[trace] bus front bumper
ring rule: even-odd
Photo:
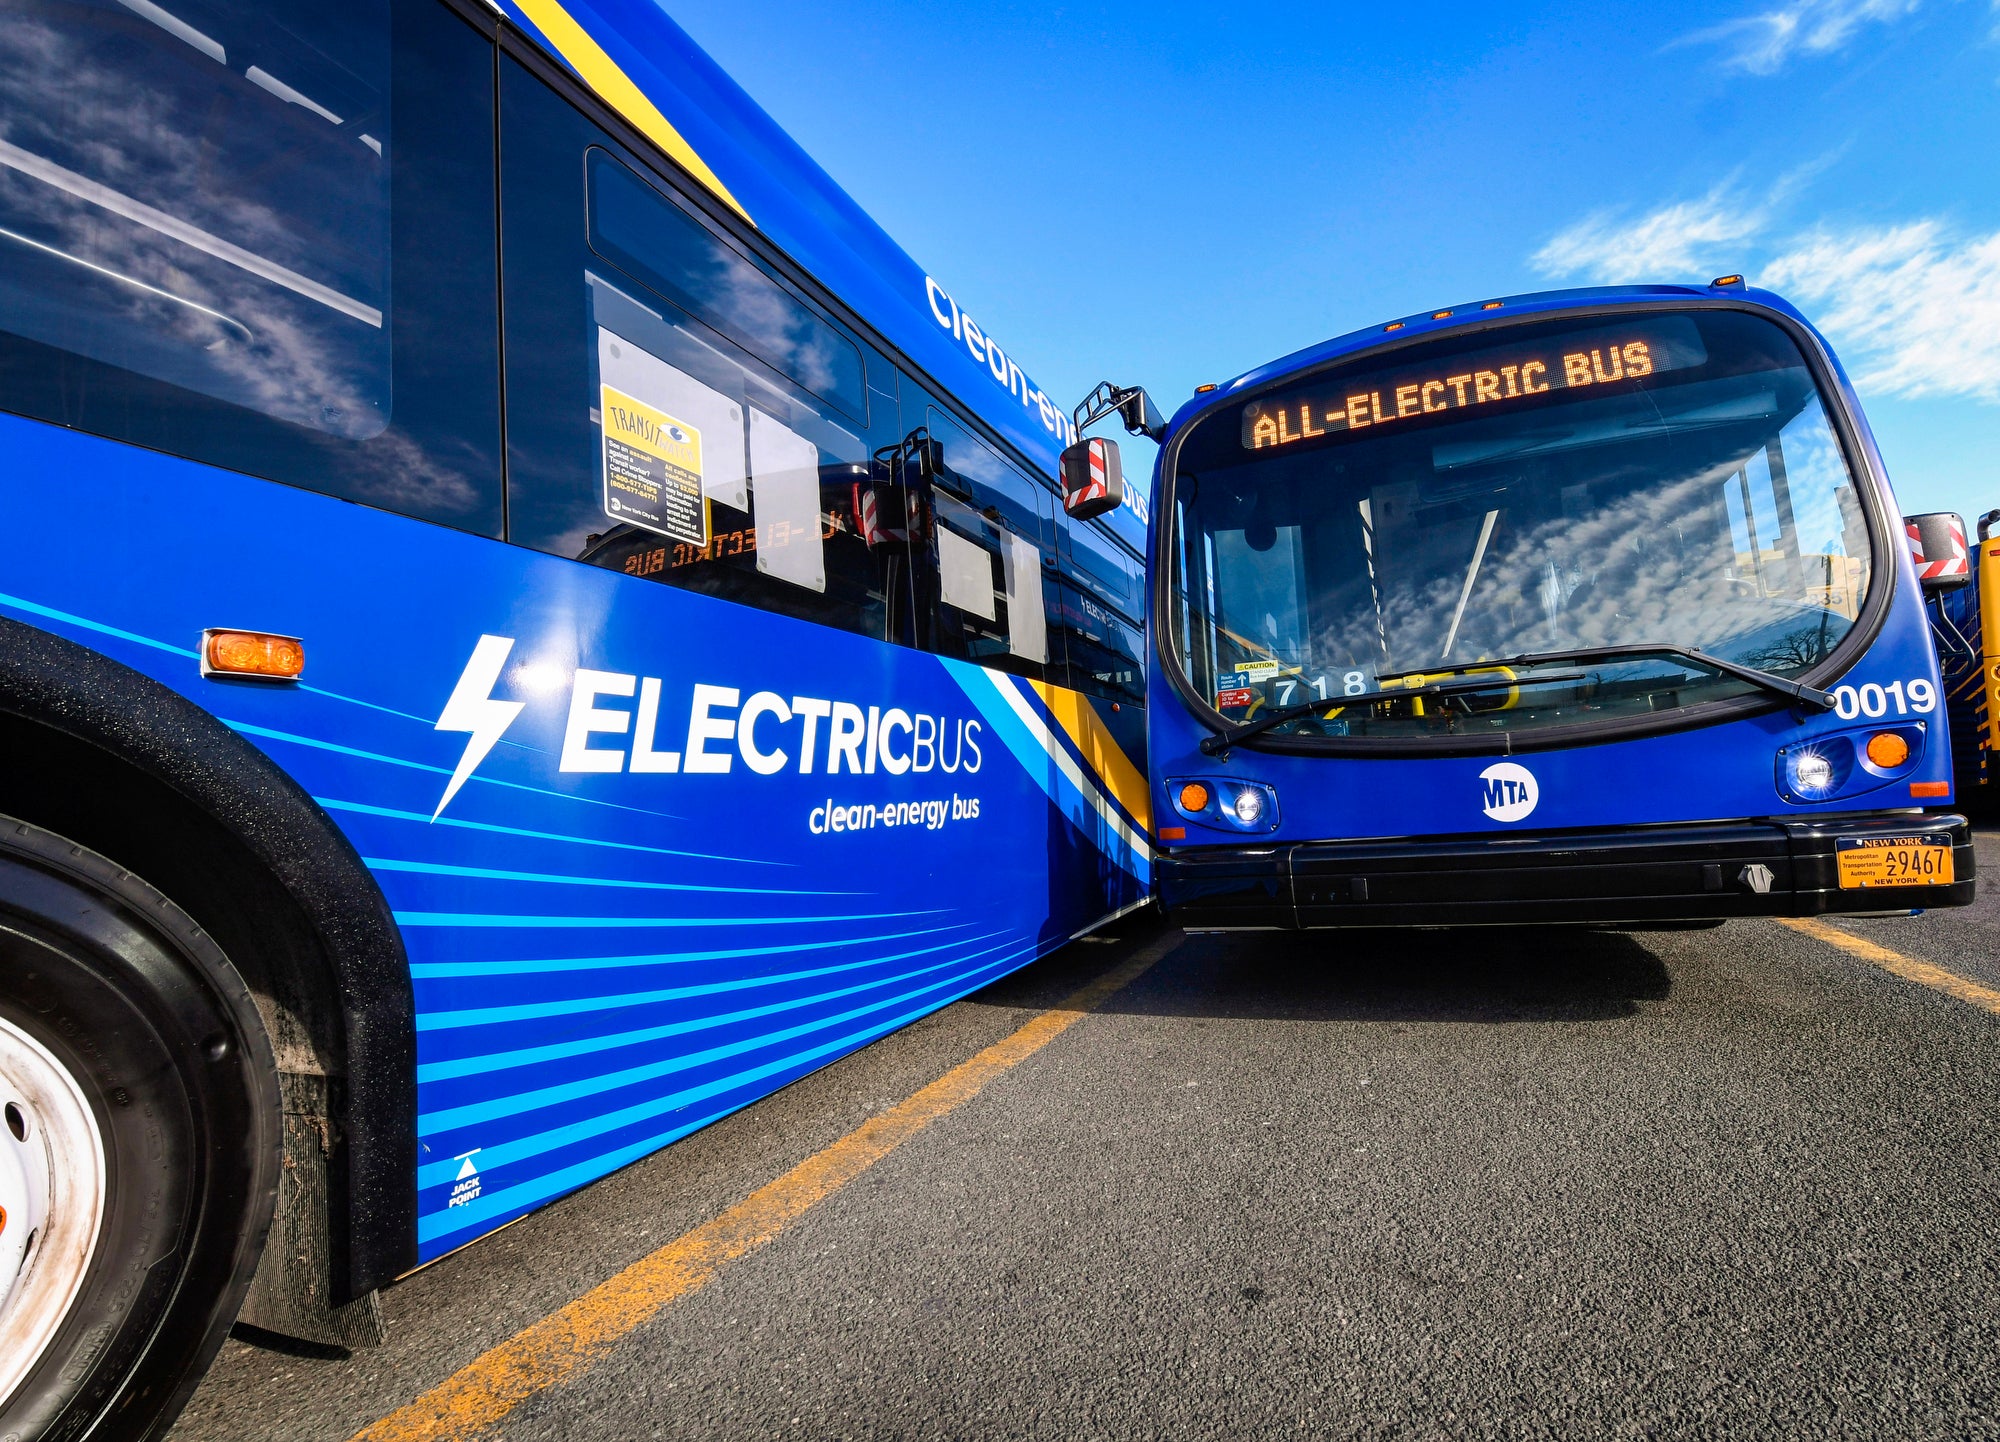
[[[1970,904],[1974,895],[1974,855],[1969,824],[1961,815],[1904,815],[1632,828],[1533,835],[1514,834],[1207,848],[1161,853],[1154,862],[1156,890],[1171,921],[1190,930],[1696,921],[1741,917],[1901,911]],[[1950,844],[1954,880],[1948,884],[1841,887],[1837,857],[1841,840],[1885,841],[1903,838],[1943,839]]]

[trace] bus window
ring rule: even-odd
[[[815,395],[859,419],[867,414],[862,359],[858,347],[762,271],[710,232],[668,196],[601,149],[591,151],[589,170],[590,245],[594,251],[754,354]]]
[[[932,520],[929,565],[918,572],[918,613],[932,650],[1019,674],[1042,678],[1051,662],[1050,614],[1056,599],[1047,557],[1054,526],[1054,497],[1048,489],[1022,474],[940,411],[930,407],[921,507]]]
[[[1082,585],[1094,591],[1126,617],[1136,621],[1143,616],[1143,561],[1111,537],[1101,521],[1076,521],[1065,518],[1062,526],[1064,570]]]
[[[493,535],[500,531],[498,361],[493,232],[491,44],[432,0],[364,0],[332,10],[294,0],[223,0],[190,10],[22,0],[0,33],[0,405],[32,416]]]
[[[896,436],[894,396],[874,394],[880,435],[869,429],[865,363],[859,345],[712,235],[661,189],[607,150],[613,141],[510,61],[503,72],[503,113],[511,541],[650,581],[680,587],[885,640],[910,639],[907,545],[885,544],[878,520],[900,480],[875,455]]]
[[[1141,631],[1105,605],[1093,593],[1065,582],[1061,588],[1061,626],[1064,636],[1065,663],[1062,683],[1071,689],[1117,701],[1123,705],[1143,706],[1145,701],[1145,666]]]

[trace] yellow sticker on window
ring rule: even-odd
[[[608,385],[602,385],[601,406],[603,441],[603,509],[609,517],[701,547],[709,540],[709,513],[702,483],[701,435],[697,428]]]

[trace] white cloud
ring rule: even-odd
[[[1609,283],[1701,283],[1720,273],[1740,272],[1797,302],[1823,330],[1867,394],[1919,398],[1957,395],[2000,405],[2000,233],[1968,236],[1933,218],[1881,227],[1822,227],[1786,238],[1770,237],[1769,212],[1722,189],[1645,213],[1595,212],[1554,236],[1531,257],[1531,264],[1549,276]]]
[[[1797,301],[1825,332],[1865,393],[1910,397],[1963,396],[2000,404],[2000,232],[1970,239],[1953,237],[1938,221],[1927,220],[1890,228],[1814,232],[1765,264],[1753,278]]]
[[[1727,47],[1725,66],[1755,74],[1773,74],[1797,55],[1823,55],[1842,49],[1864,25],[1897,21],[1917,11],[1922,0],[1796,0],[1788,4],[1686,36],[1681,43],[1714,43]]]
[[[1762,210],[1719,189],[1698,200],[1680,202],[1636,217],[1608,211],[1594,213],[1553,237],[1531,259],[1536,268],[1551,276],[1580,276],[1603,283],[1707,279],[1740,266],[1744,243],[1763,229],[1766,220]]]

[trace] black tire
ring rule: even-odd
[[[163,1432],[186,1401],[226,1335],[256,1266],[272,1216],[280,1158],[280,1104],[270,1043],[248,987],[215,943],[164,895],[104,857],[31,825],[0,816],[0,1013],[47,1048],[84,1091],[102,1138],[106,1164],[104,1211],[95,1251],[69,1310],[36,1365],[0,1404],[0,1439],[147,1439]]]

